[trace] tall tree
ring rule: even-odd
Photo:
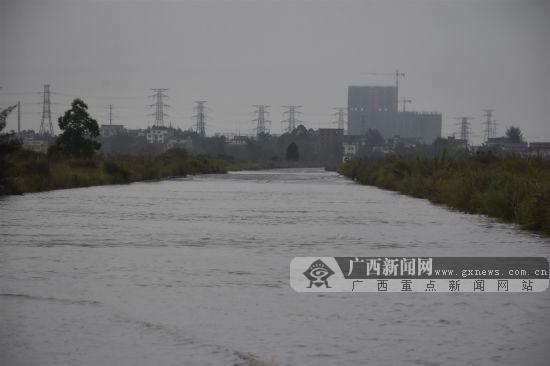
[[[101,144],[95,140],[99,135],[99,126],[96,120],[90,117],[88,111],[88,107],[83,100],[76,98],[71,105],[71,109],[67,110],[63,116],[59,117],[58,122],[59,128],[63,131],[58,137],[54,145],[52,146],[51,151],[55,152],[59,152],[65,155],[73,157],[88,157],[93,155],[95,151],[101,147]]]
[[[14,133],[1,133],[1,132],[6,126],[6,119],[8,115],[16,106],[12,106],[0,111],[0,191],[0,195],[17,192],[13,185],[8,180],[8,169],[11,164],[7,160],[7,155],[12,152],[20,148],[21,144],[18,136]]]
[[[523,142],[523,135],[521,130],[519,127],[511,126],[506,130],[506,138],[507,136],[509,142],[515,143],[519,143]]]
[[[381,134],[377,129],[369,129],[366,133],[367,140],[367,144],[370,146],[383,146],[385,143],[384,137]]]
[[[292,160],[296,161],[299,160],[299,152],[298,145],[294,142],[293,142],[287,147],[286,154],[286,159],[288,160]]]

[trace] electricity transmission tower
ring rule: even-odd
[[[270,107],[269,105],[254,105],[252,106],[256,108],[254,112],[256,116],[256,118],[252,121],[257,123],[256,132],[257,136],[258,136],[265,133],[269,133],[269,129],[266,128],[266,124],[270,124],[272,122],[268,120],[267,121],[266,116],[269,115],[269,111],[266,109]]]
[[[301,112],[297,110],[303,106],[299,105],[288,105],[282,107],[287,109],[283,113],[283,115],[288,116],[288,118],[282,121],[282,125],[287,124],[288,127],[284,128],[283,126],[283,131],[289,132],[289,133],[293,131],[296,127],[296,123],[303,123],[303,121],[297,119],[296,116],[301,114]]]
[[[337,116],[338,116],[338,120],[333,123],[336,123],[337,124],[337,128],[340,129],[344,130],[346,122],[345,121],[345,117],[347,114],[345,110],[347,108],[339,107],[332,108],[337,111],[337,112],[332,115]]]
[[[51,120],[51,108],[50,91],[50,87],[49,83],[44,85],[43,100],[43,108],[40,128],[39,133],[41,135],[47,135],[54,136],[52,121]]]
[[[194,102],[198,105],[194,108],[196,112],[196,113],[193,117],[197,118],[196,119],[196,133],[203,137],[206,135],[205,130],[205,120],[206,122],[205,105],[206,101],[196,101]]]
[[[152,89],[155,93],[151,97],[155,98],[156,102],[149,107],[155,106],[155,113],[152,114],[155,118],[154,125],[156,127],[164,127],[164,116],[169,116],[164,112],[164,108],[171,107],[164,102],[163,98],[169,97],[163,92],[169,90],[167,89],[156,88],[158,89]]]
[[[470,124],[469,120],[473,119],[470,117],[458,117],[454,119],[456,119],[460,121],[458,123],[460,139],[465,141],[467,143],[469,138],[471,129],[470,128]]]
[[[496,137],[496,121],[492,118],[492,114],[494,110],[490,109],[485,109],[484,112],[485,112],[484,116],[486,117],[486,121],[482,124],[484,124],[485,138],[487,142],[490,138],[492,138]]]

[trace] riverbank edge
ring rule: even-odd
[[[265,161],[235,162],[228,163],[226,167],[227,171],[249,171],[264,170],[281,169],[304,168],[325,168],[327,163],[316,161],[297,161],[275,160],[267,160]]]
[[[338,168],[338,173],[360,184],[372,186],[400,193],[412,197],[426,199],[434,204],[441,205],[464,213],[484,215],[501,221],[518,224],[521,229],[546,237],[550,237],[550,162],[535,158],[525,158],[513,156],[502,158],[482,157],[454,160],[443,156],[429,158],[400,158],[396,157],[381,159],[354,159]]]
[[[310,161],[270,161],[234,162],[203,156],[194,156],[169,153],[153,157],[107,156],[98,155],[91,158],[73,158],[53,157],[27,151],[19,151],[8,156],[7,160],[8,166],[7,175],[0,184],[0,196],[17,195],[63,189],[81,188],[96,186],[129,184],[139,182],[152,182],[185,177],[189,175],[208,174],[224,174],[230,171],[263,170],[297,168],[322,168],[326,165],[322,162]]]
[[[152,157],[112,156],[96,156],[89,158],[74,158],[54,157],[27,151],[19,151],[8,156],[6,173],[0,183],[0,196],[16,195],[62,189],[82,188],[95,186],[128,184],[137,182],[158,181],[185,177],[189,175],[204,174],[222,174],[227,172],[226,163],[222,160],[201,156],[192,156],[170,153]]]

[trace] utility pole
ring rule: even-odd
[[[109,104],[109,125],[112,125],[112,115],[113,105],[111,104]]]
[[[205,120],[206,122],[205,105],[206,101],[196,101],[194,102],[198,105],[195,108],[196,113],[194,116],[196,119],[196,133],[203,137],[206,135],[205,130]]]
[[[301,112],[297,110],[303,106],[300,105],[288,105],[282,107],[286,109],[287,110],[283,112],[283,115],[288,116],[288,118],[282,121],[282,125],[286,124],[289,126],[286,128],[283,127],[283,131],[292,132],[296,127],[296,123],[300,123],[301,121],[303,124],[303,121],[297,119],[296,116],[301,114]]]
[[[407,103],[411,104],[412,102],[412,100],[411,99],[407,99],[404,97],[403,96],[402,103],[402,111],[404,112],[406,111],[405,104]]]
[[[164,102],[163,98],[169,97],[163,92],[169,89],[155,88],[157,89],[152,89],[155,93],[151,97],[155,98],[156,102],[149,106],[155,106],[155,113],[152,114],[155,116],[154,127],[164,127],[164,116],[169,116],[164,112],[164,108],[171,107]]]
[[[492,109],[485,109],[484,112],[484,116],[486,117],[486,121],[483,123],[485,128],[485,138],[487,142],[490,138],[492,138],[496,137],[496,122],[492,117],[492,113],[495,111]]]
[[[467,144],[470,134],[470,124],[469,120],[473,119],[470,117],[458,117],[454,119],[459,120],[458,125],[459,129],[460,139],[465,141]]]
[[[333,115],[338,117],[337,121],[334,122],[332,122],[337,124],[337,128],[340,129],[345,130],[345,126],[346,122],[345,121],[346,112],[346,108],[340,107],[334,107],[333,109],[337,111],[337,112],[333,114]]]
[[[267,133],[270,131],[266,128],[266,124],[268,124],[272,122],[268,120],[267,121],[266,116],[269,115],[269,111],[266,109],[270,107],[269,105],[253,105],[256,109],[254,112],[256,116],[256,118],[252,121],[257,123],[256,132],[257,136],[261,135],[262,134]]]
[[[20,136],[21,132],[21,115],[20,102],[19,100],[17,104],[17,108],[18,114],[17,113],[18,128],[18,133]]]
[[[47,135],[54,136],[53,127],[51,119],[51,108],[50,91],[50,87],[49,83],[44,85],[43,100],[43,108],[40,128],[39,133],[41,135]]]

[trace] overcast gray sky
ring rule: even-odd
[[[477,141],[482,139],[482,109],[494,108],[500,134],[511,124],[520,126],[529,141],[550,140],[550,1],[480,1],[194,1],[53,1],[0,0],[0,105],[4,106],[22,100],[22,128],[39,129],[43,83],[51,83],[54,125],[74,95],[83,97],[100,123],[105,123],[108,104],[114,104],[114,122],[136,128],[148,126],[153,120],[149,88],[168,88],[170,110],[166,121],[182,128],[192,127],[193,101],[203,99],[210,108],[207,132],[252,132],[252,104],[271,104],[271,132],[280,133],[283,104],[302,104],[307,127],[329,127],[334,106],[347,106],[347,85],[393,85],[394,77],[363,75],[369,72],[393,72],[397,68],[407,75],[400,83],[400,95],[414,100],[406,107],[411,110],[440,111],[443,115],[443,136],[456,131],[454,116],[473,116],[472,129]],[[13,114],[8,121],[8,129],[16,129],[16,120]]]

